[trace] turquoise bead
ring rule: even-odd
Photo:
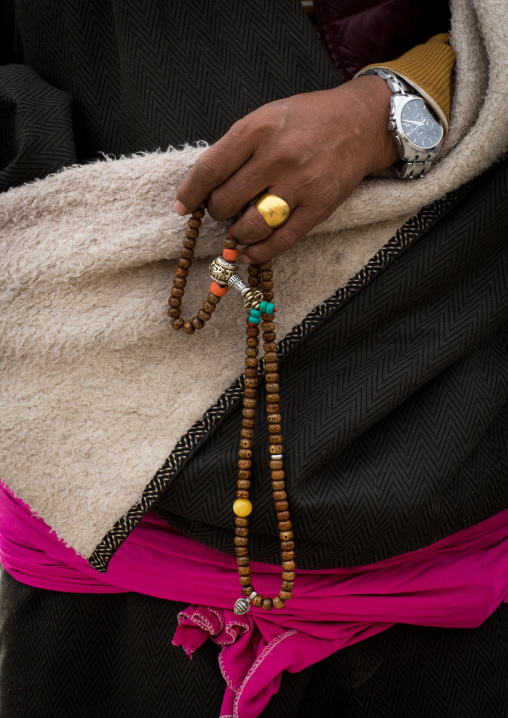
[[[254,308],[251,308],[250,313],[251,317],[252,316],[260,317],[261,316],[261,312],[258,310]]]
[[[274,304],[272,303],[268,303],[265,311],[266,311],[267,314],[273,314],[274,308]]]
[[[258,324],[261,322],[261,318],[250,315],[249,318],[249,322],[252,324]]]
[[[259,309],[263,314],[266,310],[267,305],[268,307],[268,303],[266,300],[262,300],[264,301],[261,301]]]

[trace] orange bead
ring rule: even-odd
[[[212,281],[210,287],[210,292],[216,296],[220,297],[224,296],[227,292],[229,288],[228,286],[223,287],[214,281]]]
[[[224,249],[222,255],[225,260],[232,261],[236,261],[238,257],[239,252],[235,249]]]

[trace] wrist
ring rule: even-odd
[[[388,168],[400,159],[398,147],[394,138],[388,128],[391,91],[385,80],[375,75],[368,75],[355,78],[342,86],[359,103],[358,121],[362,140],[365,163],[365,174]]]

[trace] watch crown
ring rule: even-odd
[[[397,129],[396,122],[392,119],[390,119],[388,123],[388,129],[391,131],[393,131]]]

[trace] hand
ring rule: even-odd
[[[226,134],[200,157],[179,188],[176,196],[175,211],[183,215],[192,211],[208,197],[208,211],[215,220],[231,219],[243,212],[235,224],[234,235],[240,244],[247,245],[238,258],[240,262],[261,263],[277,256],[292,246],[315,226],[327,219],[369,173],[389,166],[400,158],[395,142],[387,129],[390,91],[386,82],[374,74],[357,78],[335,89],[298,95],[264,105],[234,124]],[[275,230],[268,227],[255,208],[247,205],[265,190],[283,198],[290,205],[291,215],[286,224]]]

